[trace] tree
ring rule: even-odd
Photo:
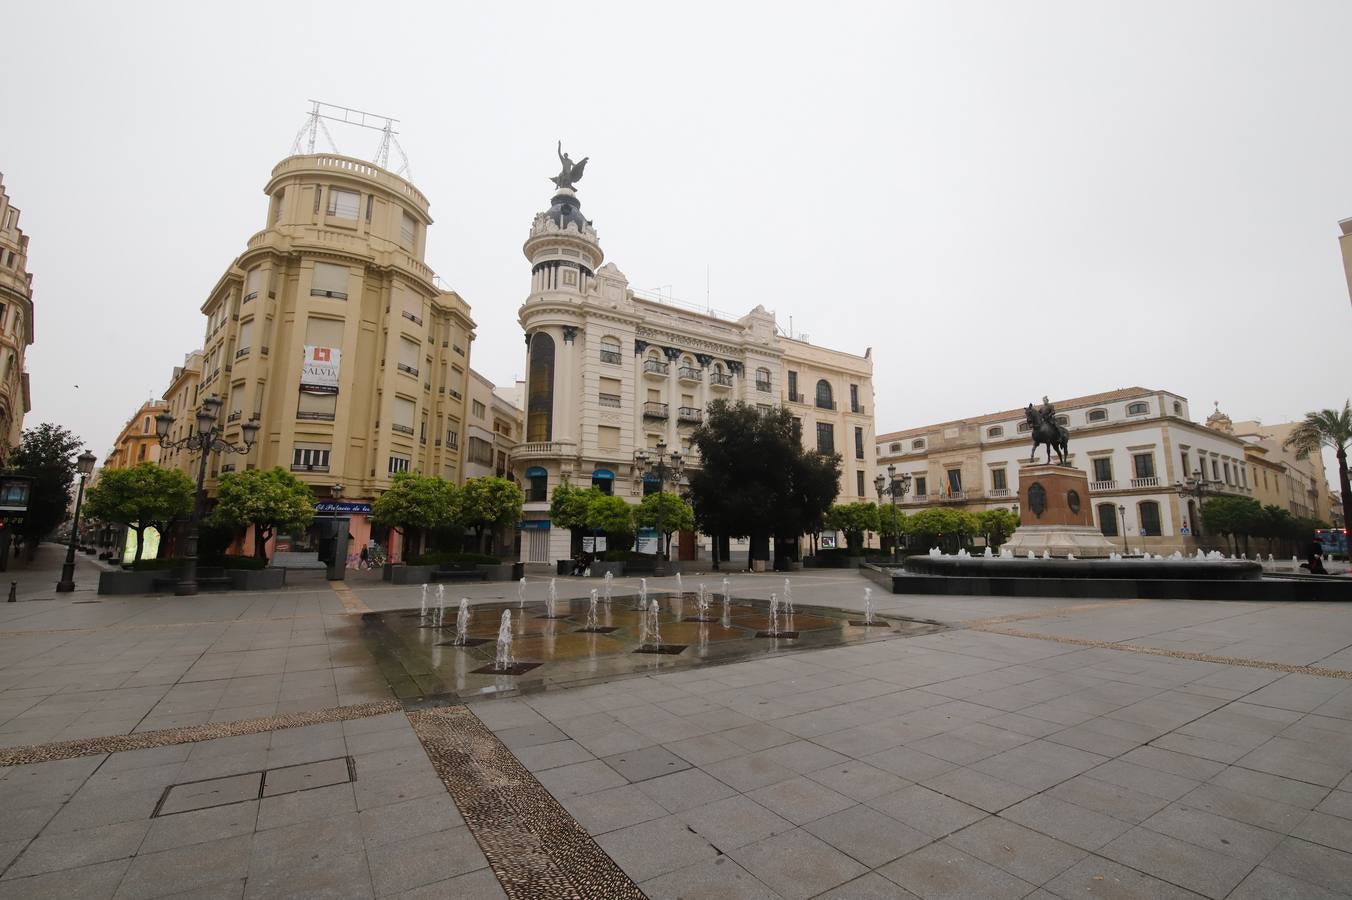
[[[75,458],[84,443],[68,430],[52,423],[43,423],[36,428],[24,430],[20,446],[11,454],[9,462],[12,472],[33,478],[29,506],[23,521],[15,530],[23,537],[31,552],[39,542],[65,521],[77,467]]]
[[[376,524],[392,528],[404,538],[403,558],[407,560],[413,554],[409,551],[416,547],[423,532],[444,527],[453,524],[457,494],[455,485],[440,476],[427,476],[406,472],[394,474],[390,487],[379,496],[372,505],[372,521]]]
[[[935,546],[955,551],[963,545],[965,537],[980,531],[975,516],[969,513],[947,507],[933,507],[917,512],[906,519],[908,532],[923,549]]]
[[[1259,536],[1265,529],[1267,517],[1258,501],[1244,497],[1221,495],[1206,499],[1201,508],[1203,524],[1207,531],[1230,537],[1232,553],[1239,554],[1239,537],[1244,536],[1246,546],[1248,536]]]
[[[983,511],[976,514],[976,532],[983,537],[987,545],[994,551],[1012,535],[1019,525],[1019,517],[1011,510],[997,508]]]
[[[789,412],[781,407],[763,411],[747,403],[717,400],[708,405],[705,424],[696,429],[691,439],[698,452],[700,467],[690,474],[690,494],[699,527],[714,536],[749,537],[751,560],[768,560],[770,539],[774,537],[777,554],[789,552],[790,543],[803,533],[816,530],[837,494],[840,474],[840,456],[803,450]]]
[[[1308,412],[1302,422],[1293,430],[1284,443],[1285,447],[1294,449],[1301,455],[1313,454],[1319,460],[1322,447],[1328,446],[1334,450],[1337,462],[1344,522],[1346,527],[1352,527],[1352,484],[1349,480],[1347,453],[1348,447],[1352,442],[1352,400],[1348,400],[1341,410],[1327,409]],[[1306,535],[1304,539],[1309,540],[1313,535]]]
[[[862,555],[866,531],[879,531],[878,509],[875,503],[860,501],[847,504],[832,505],[826,512],[823,520],[825,528],[844,533],[849,551],[852,556]]]
[[[557,484],[552,493],[549,514],[551,526],[568,529],[571,533],[570,552],[577,552],[581,545],[580,532],[586,529],[589,505],[592,495],[601,493],[596,488],[580,489],[565,481]]]
[[[142,560],[144,532],[147,527],[154,527],[163,535],[167,533],[173,520],[190,514],[193,508],[195,484],[186,474],[176,469],[168,469],[151,462],[144,462],[130,468],[105,470],[96,485],[89,489],[85,501],[85,514],[90,518],[127,525],[136,535],[135,561]]]
[[[586,521],[587,528],[593,532],[606,533],[610,549],[627,549],[633,541],[634,529],[634,508],[622,498],[605,494],[598,490],[588,491],[588,507]]]
[[[455,507],[455,517],[458,523],[475,531],[476,545],[486,552],[491,552],[491,546],[484,548],[485,535],[491,541],[492,533],[495,529],[520,522],[524,500],[524,493],[520,487],[508,479],[494,475],[468,479],[459,490]]]
[[[256,558],[267,560],[266,543],[279,529],[296,530],[307,527],[314,516],[314,497],[310,488],[285,469],[275,467],[269,470],[251,469],[221,475],[218,484],[217,504],[211,515],[211,523],[243,530],[253,526]]]
[[[907,531],[906,524],[907,515],[891,502],[878,504],[878,530],[881,537],[895,545]]]
[[[634,511],[634,523],[641,528],[660,528],[666,543],[666,557],[670,559],[670,536],[675,531],[689,531],[695,529],[695,518],[694,511],[690,504],[676,494],[663,491],[646,495]]]

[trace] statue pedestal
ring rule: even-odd
[[[1052,556],[1084,558],[1108,557],[1116,549],[1094,524],[1086,471],[1068,466],[1024,463],[1019,470],[1019,527],[1002,548],[1010,550],[1016,556],[1024,556],[1030,551],[1040,557],[1045,552]]]

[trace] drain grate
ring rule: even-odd
[[[349,755],[307,763],[174,784],[166,787],[152,814],[152,818],[233,804],[299,792],[349,782],[356,781],[355,762]]]

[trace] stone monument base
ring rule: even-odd
[[[1079,559],[1106,558],[1117,549],[1095,526],[1059,525],[1020,525],[1011,538],[1002,545],[1001,550],[1009,550],[1017,557],[1025,557],[1030,550],[1038,558],[1045,552],[1054,557],[1066,557],[1072,555]]]

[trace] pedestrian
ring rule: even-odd
[[[1318,574],[1322,575],[1328,573],[1322,561],[1323,553],[1323,546],[1316,537],[1310,544],[1307,551],[1308,559],[1306,563],[1301,564],[1301,568],[1307,568],[1310,574]]]
[[[358,567],[359,569],[364,568],[370,568],[369,559],[369,551],[367,546],[363,545],[360,552],[360,559]]]

